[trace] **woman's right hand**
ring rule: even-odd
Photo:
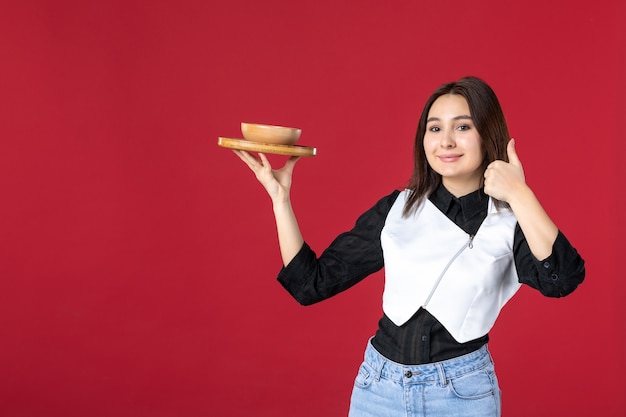
[[[294,167],[299,158],[293,156],[288,159],[283,167],[279,169],[272,169],[268,159],[263,153],[259,153],[259,159],[246,151],[240,150],[232,150],[254,173],[257,179],[263,186],[266,190],[274,203],[284,202],[289,200],[289,196],[292,180],[292,175]]]
[[[292,175],[293,169],[299,157],[290,157],[282,168],[273,170],[265,154],[259,153],[259,159],[246,151],[237,150],[233,150],[255,174],[260,183],[262,184],[272,199],[274,213],[275,217],[282,260],[284,265],[287,266],[299,251],[302,246],[304,241],[299,228],[298,223],[292,208],[289,194],[292,180]]]

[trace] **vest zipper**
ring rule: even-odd
[[[443,270],[435,283],[422,307],[426,307],[434,294],[436,290],[443,278],[445,274],[451,265],[462,252],[467,248],[473,249],[473,240],[475,235],[470,235],[468,242],[463,244],[463,245],[457,252],[449,261]]]

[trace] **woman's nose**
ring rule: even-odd
[[[441,143],[440,145],[445,148],[450,148],[455,146],[455,141],[453,136],[453,132],[450,131],[446,131],[442,136]]]

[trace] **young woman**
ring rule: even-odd
[[[273,170],[264,154],[257,158],[244,151],[234,151],[253,171],[272,199],[284,267],[277,278],[297,301],[306,305],[321,301],[349,288],[371,274],[385,267],[384,313],[376,333],[367,344],[364,361],[356,377],[350,405],[350,416],[500,416],[500,392],[491,357],[487,349],[488,333],[504,305],[524,283],[550,297],[562,297],[572,292],[585,278],[584,261],[549,217],[525,181],[523,171],[496,95],[486,83],[473,76],[440,86],[428,100],[419,119],[414,151],[414,170],[407,189],[390,193],[358,218],[353,230],[340,234],[318,258],[303,239],[290,203],[291,178],[297,158],[290,158],[281,169]]]

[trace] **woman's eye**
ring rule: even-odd
[[[468,125],[462,125],[457,128],[462,131],[469,130],[470,128],[470,126]]]
[[[436,126],[433,126],[429,128],[429,131],[433,132],[437,132],[440,131],[440,128]]]

